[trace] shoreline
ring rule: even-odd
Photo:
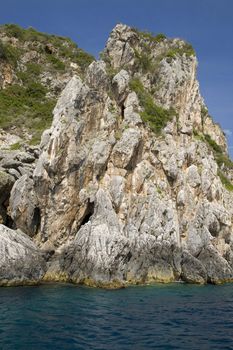
[[[26,283],[24,282],[15,284],[11,283],[2,285],[0,285],[0,289],[3,288],[25,287],[29,287],[52,286],[52,285],[57,286],[66,286],[85,287],[93,289],[102,290],[114,291],[115,290],[126,289],[132,287],[150,287],[178,285],[194,286],[198,286],[202,287],[207,286],[223,286],[229,284],[233,284],[233,281],[227,281],[220,283],[189,283],[181,280],[165,282],[161,281],[148,283],[125,283],[121,285],[112,284],[105,284],[97,283],[93,284],[81,283],[77,283],[70,281],[57,281],[49,280],[45,281],[41,280],[43,281],[32,283]]]

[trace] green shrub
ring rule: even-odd
[[[208,109],[204,106],[202,104],[201,109],[201,118],[204,119],[208,116]]]
[[[55,105],[55,101],[45,98],[46,90],[40,83],[32,82],[24,87],[17,85],[10,86],[5,89],[0,91],[0,126],[4,129],[8,129],[14,126],[19,130],[23,127],[25,127],[33,133],[31,134],[41,134],[43,130],[50,126],[52,119],[52,111]]]
[[[155,77],[155,74],[158,74],[160,67],[161,61],[164,57],[161,55],[151,58],[151,51],[150,47],[147,46],[149,45],[144,45],[145,48],[139,54],[139,51],[135,49],[134,51],[135,55],[135,65],[136,71],[140,70],[143,73],[150,73],[154,75]]]
[[[229,169],[233,169],[233,162],[226,154],[222,153],[216,153],[215,155],[215,159],[219,167],[222,168],[220,167],[225,167]]]
[[[41,83],[33,82],[33,81],[29,83],[28,84],[26,88],[26,94],[27,94],[29,98],[31,98],[35,99],[40,100],[44,98],[47,92],[47,90]]]
[[[49,41],[50,35],[45,33],[39,32],[35,29],[33,27],[29,27],[29,28],[23,30],[24,32],[23,39],[21,40],[28,41],[37,41],[43,43],[47,43]]]
[[[42,46],[48,44],[52,44],[53,47],[57,49],[57,57],[52,54],[47,54],[47,59],[52,65],[54,69],[62,71],[65,70],[66,66],[64,62],[60,59],[62,58],[69,59],[73,62],[78,64],[83,71],[89,66],[89,64],[95,60],[95,58],[81,49],[76,46],[78,45],[70,39],[62,36],[51,35],[44,33],[39,32],[31,27],[24,29],[17,25],[11,24],[0,26],[0,30],[5,33],[9,37],[14,37],[22,41],[28,41],[32,42],[33,47],[41,54],[46,54]],[[16,48],[8,44],[0,43],[0,58],[3,58],[16,65],[19,55]],[[22,80],[25,79],[25,75],[21,72]],[[38,42],[42,45],[36,46],[33,43]]]
[[[18,71],[17,74],[18,78],[25,84],[27,84],[30,82],[37,80],[42,71],[42,67],[38,64],[31,63],[27,64],[26,65],[26,70],[24,71]]]
[[[177,54],[177,50],[173,49],[169,49],[165,54],[164,57],[173,59],[176,58]]]
[[[101,60],[103,60],[106,64],[108,66],[112,65],[111,64],[111,60],[107,53],[105,51],[101,51],[103,52],[100,52],[99,56]]]
[[[2,26],[1,27],[1,28],[8,37],[14,37],[20,40],[21,41],[35,41],[46,42],[46,40],[52,35],[49,35],[45,33],[38,32],[38,31],[31,27],[25,29],[15,24],[6,24]]]
[[[195,56],[195,52],[191,44],[186,43],[181,47],[176,47],[172,48],[167,51],[165,51],[163,56],[169,58],[173,59],[178,56],[182,56],[184,54],[189,57],[191,56]]]
[[[60,71],[64,71],[66,66],[65,66],[64,62],[63,62],[56,57],[52,54],[48,54],[47,56],[47,60],[52,64],[53,68]]]
[[[17,65],[18,60],[20,55],[20,50],[15,47],[7,43],[3,44],[0,40],[0,58],[6,61],[16,67]]]
[[[199,135],[202,141],[204,141],[209,145],[212,150],[214,154],[215,159],[219,167],[225,167],[229,169],[233,169],[233,161],[225,154],[220,146],[212,139],[210,135],[206,134],[202,135]]]
[[[117,131],[119,130],[115,131],[115,137],[117,141],[121,139],[122,135],[122,131]]]
[[[166,35],[162,34],[164,33],[160,33],[158,34],[154,37],[154,39],[155,41],[160,42],[166,39]]]
[[[150,58],[148,53],[143,53],[145,52],[139,53],[136,49],[135,51],[135,55],[136,61],[135,61],[137,68],[141,70],[144,74],[145,73],[152,70],[152,62],[151,58]]]
[[[10,37],[14,37],[23,42],[28,41],[27,46],[23,47],[22,43],[15,44],[25,49],[19,49],[11,44],[0,42],[0,59],[6,61],[15,66],[15,72],[20,83],[9,86],[0,91],[0,128],[9,129],[16,126],[16,133],[20,134],[23,127],[29,130],[33,137],[30,143],[35,144],[39,142],[42,132],[51,125],[52,117],[52,111],[55,105],[55,101],[47,96],[48,91],[40,82],[40,74],[50,71],[54,72],[59,71],[64,72],[69,69],[69,62],[75,62],[81,67],[81,71],[85,69],[95,58],[82,50],[70,39],[63,37],[41,33],[32,28],[24,29],[16,25],[0,26],[0,32]],[[23,72],[20,65],[16,66],[20,60],[20,55],[29,50],[35,50],[39,53],[40,57],[38,62],[44,62],[44,64],[28,63],[23,65]],[[52,47],[51,52],[45,49],[49,43]],[[17,145],[12,145],[12,147],[17,147]]]
[[[136,28],[134,28],[134,30],[139,36],[140,37],[144,39],[146,39],[152,42],[156,42],[155,43],[163,41],[163,40],[167,38],[166,37],[163,33],[159,33],[156,35],[148,31],[140,31]]]
[[[213,153],[216,162],[219,168],[218,170],[218,174],[223,184],[229,191],[233,191],[233,185],[220,169],[233,169],[233,162],[229,157],[228,155],[224,153],[221,147],[207,134],[199,134],[198,132],[194,131],[194,135],[196,139],[200,140],[207,143],[211,149]]]
[[[205,138],[203,134],[198,132],[197,130],[193,130],[193,134],[196,140],[197,140],[201,141],[206,142]]]
[[[85,70],[90,64],[90,63],[94,61],[95,59],[93,56],[78,48],[76,44],[71,42],[70,45],[72,46],[70,47],[62,45],[59,46],[59,55],[64,58],[69,59],[73,62],[78,64],[81,68],[81,69]]]
[[[10,150],[19,150],[21,148],[21,144],[22,143],[18,142],[14,144],[13,143],[10,147]]]
[[[73,56],[72,61],[78,64],[83,70],[87,68],[95,59],[93,56],[87,53],[80,49],[78,49],[77,53]]]
[[[233,185],[229,179],[219,170],[218,171],[218,176],[219,176],[222,183],[228,191],[233,191]]]
[[[31,77],[36,78],[39,76],[42,71],[42,69],[41,65],[33,63],[29,63],[25,66],[27,67],[27,72]]]
[[[15,24],[7,24],[5,25],[4,26],[4,30],[7,36],[10,37],[14,37],[20,40],[23,40],[24,36],[24,32],[25,30],[19,26]]]
[[[210,135],[206,134],[198,133],[198,132],[194,130],[193,132],[194,136],[196,139],[201,141],[206,142],[211,149],[214,155],[215,160],[219,167],[220,168],[224,167],[228,169],[233,169],[233,162],[229,157],[227,154],[225,154],[221,147],[212,139]]]
[[[204,135],[205,140],[213,150],[214,152],[219,153],[223,153],[222,148],[209,136],[211,135],[205,134]]]
[[[130,88],[137,93],[139,100],[140,104],[144,110],[141,114],[142,120],[149,125],[152,130],[158,135],[160,134],[162,129],[166,126],[169,121],[171,121],[172,117],[176,115],[175,111],[172,109],[167,110],[155,104],[153,98],[150,93],[145,90],[143,84],[139,79],[136,78],[131,80],[130,84]]]
[[[147,43],[143,43],[143,49],[140,53],[139,51],[135,49],[134,51],[136,60],[135,61],[137,69],[141,70],[144,73],[150,72],[151,73],[155,73],[158,69],[162,60],[165,58],[166,59],[170,59],[170,61],[178,56],[182,56],[184,53],[188,56],[196,55],[190,44],[185,44],[182,48],[176,47],[166,50],[168,49],[165,50],[155,58],[154,57],[152,61],[151,54],[151,48]]]

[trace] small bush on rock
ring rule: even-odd
[[[233,191],[233,185],[229,179],[225,176],[221,170],[218,170],[218,176],[219,176],[222,183],[228,191]]]
[[[130,88],[137,93],[138,98],[140,103],[144,110],[141,114],[142,120],[149,125],[152,130],[158,135],[161,134],[162,129],[165,127],[168,122],[172,120],[172,117],[176,115],[175,111],[172,109],[167,110],[155,104],[154,100],[150,93],[146,91],[142,83],[139,79],[136,78],[130,81]]]

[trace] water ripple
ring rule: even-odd
[[[197,286],[173,284],[141,287],[132,287],[120,290],[110,291],[67,285],[46,285],[34,287],[0,288],[0,350],[63,349],[123,350],[166,349],[206,349],[233,349],[233,285],[217,286]]]

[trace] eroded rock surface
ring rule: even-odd
[[[153,39],[124,25],[117,25],[111,34],[103,55],[104,61],[92,62],[83,78],[74,76],[63,91],[55,108],[52,127],[44,133],[41,143],[41,153],[32,176],[25,174],[14,184],[10,200],[10,213],[16,227],[27,233],[46,254],[48,267],[44,280],[64,280],[101,286],[118,286],[130,283],[182,280],[193,283],[219,283],[233,280],[233,244],[232,231],[233,197],[221,181],[215,152],[206,141],[210,123],[206,115],[206,108],[200,94],[196,74],[197,61],[189,46],[181,40]],[[214,127],[212,122],[209,135],[222,150],[222,154],[226,157],[226,141],[221,129],[216,126],[217,133],[213,134]]]
[[[15,231],[8,228],[0,224],[0,286],[9,286],[33,284],[37,284],[42,278],[45,272],[46,268],[45,261],[41,253],[34,243],[30,239],[27,235],[20,231],[19,230]]]
[[[23,150],[12,150],[5,148],[6,144],[0,140],[0,223],[12,227],[14,225],[8,213],[9,202],[11,190],[16,180],[20,179],[23,176],[32,177],[33,172],[37,161],[39,156],[39,148],[34,146],[28,146]]]

